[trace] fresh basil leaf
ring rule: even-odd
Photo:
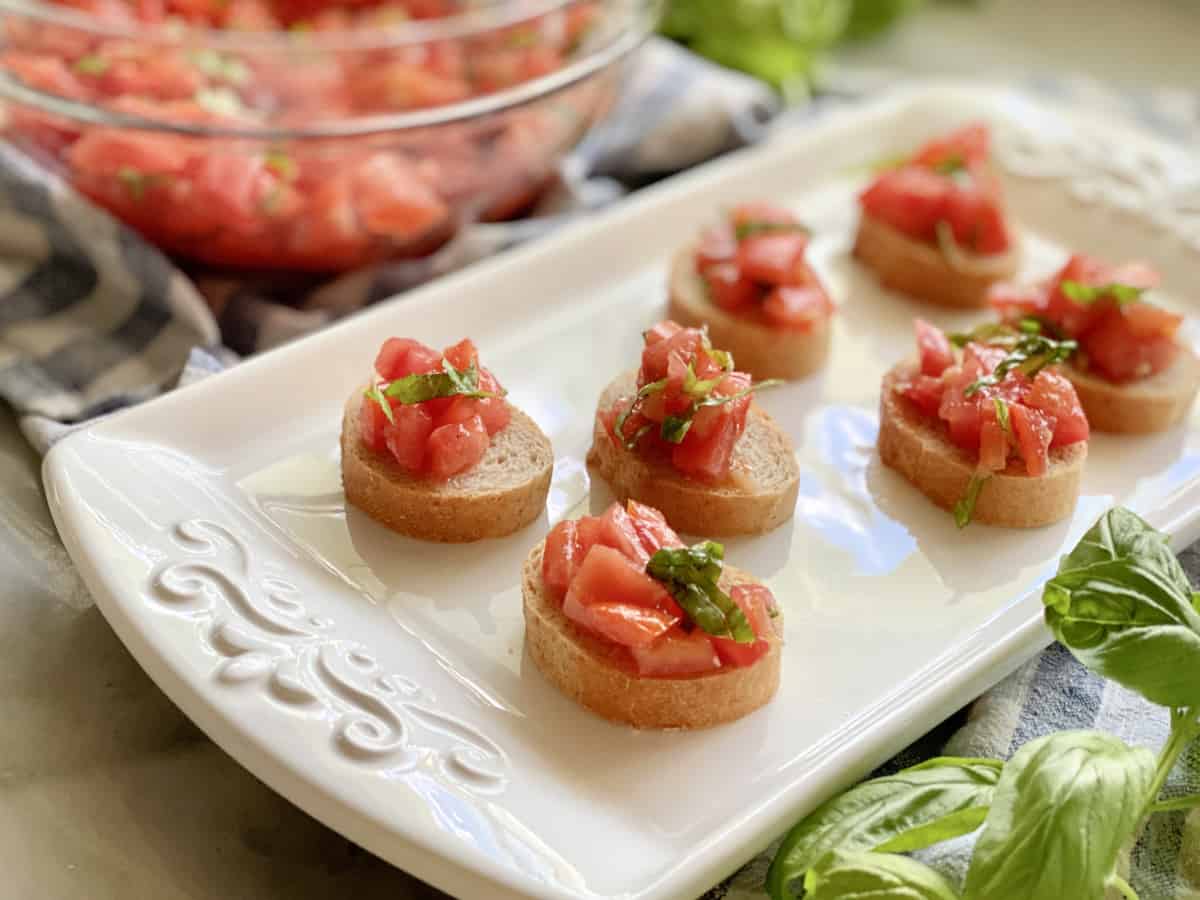
[[[660,429],[660,435],[665,442],[676,444],[681,444],[690,429],[693,419],[689,417],[666,416],[661,424]]]
[[[964,900],[990,900],[1019,897],[1023,900],[1064,900],[1068,898],[1102,898],[1122,844],[1129,838],[1143,814],[1155,775],[1156,759],[1150,749],[1130,747],[1113,735],[1092,731],[1068,731],[1049,735],[1026,743],[1004,767],[969,868],[964,889]]]
[[[969,482],[965,495],[954,505],[953,513],[956,525],[960,529],[966,527],[972,519],[981,489],[990,477],[992,473],[976,471]]]
[[[807,872],[804,882],[806,900],[959,900],[959,896],[951,884],[938,872],[911,858],[892,854],[863,852],[838,852],[825,856],[817,866]]]
[[[1019,330],[1025,334],[1038,334],[1042,333],[1044,329],[1043,324],[1039,319],[1031,316],[1026,316],[1021,319],[1018,324]]]
[[[727,373],[734,371],[734,359],[732,354],[727,351],[706,346],[704,349],[706,353],[712,361]]]
[[[723,569],[724,547],[717,542],[707,541],[689,547],[660,549],[651,558],[646,567],[647,574],[663,583],[694,624],[707,633],[715,636],[731,638],[739,643],[754,643],[756,636],[741,608],[718,585]]]
[[[1127,687],[1160,706],[1181,707],[1200,704],[1200,615],[1194,606],[1191,584],[1165,538],[1128,509],[1116,508],[1105,514],[1085,535],[1077,547],[1061,561],[1057,575],[1046,584],[1043,594],[1046,622],[1059,640],[1088,668]]]
[[[696,376],[693,364],[689,362],[686,368],[682,388],[684,394],[695,400],[701,400],[707,397],[725,377],[724,373],[709,379],[700,379]]]
[[[952,345],[961,348],[970,343],[997,344],[1004,343],[1011,344],[1016,342],[1016,332],[1007,324],[997,322],[983,324],[967,332],[956,332],[950,333],[946,336]]]
[[[765,221],[751,221],[738,224],[735,228],[735,239],[739,242],[758,235],[782,233],[801,233],[805,235],[811,234],[811,230],[805,226],[798,223],[772,222]]]
[[[390,402],[384,392],[382,386],[378,383],[374,383],[364,391],[365,396],[379,405],[388,421],[395,425],[395,417]]]
[[[1064,295],[1074,302],[1085,305],[1090,304],[1104,297],[1111,297],[1118,305],[1122,305],[1139,301],[1147,288],[1116,282],[1099,285],[1089,285],[1073,280],[1063,280],[1060,285],[1060,289]]]
[[[419,403],[434,399],[456,396],[480,399],[494,397],[499,395],[479,389],[479,373],[474,361],[466,370],[458,371],[448,360],[443,360],[443,373],[413,374],[392,382],[382,389],[385,395],[406,405]]]
[[[982,824],[1003,764],[995,760],[945,757],[933,759],[895,774],[865,782],[826,802],[794,827],[781,844],[768,873],[767,888],[774,900],[790,900],[789,885],[834,850],[855,851],[876,850],[894,852],[915,850],[971,832]]]

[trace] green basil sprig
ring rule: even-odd
[[[665,441],[675,444],[681,443],[689,432],[697,412],[703,408],[723,405],[750,395],[759,390],[780,385],[782,381],[775,379],[770,379],[754,383],[749,387],[730,395],[707,395],[700,399],[695,400],[678,416],[666,416],[661,424],[660,435]]]
[[[1060,285],[1060,289],[1066,297],[1074,302],[1084,305],[1088,305],[1104,297],[1111,297],[1119,306],[1139,301],[1147,288],[1117,282],[1113,282],[1100,285],[1090,285],[1072,280],[1063,280]]]
[[[1055,340],[1043,334],[1025,334],[1021,335],[1008,349],[1005,357],[998,363],[993,372],[974,381],[964,391],[964,397],[971,397],[985,387],[998,385],[1014,369],[1031,378],[1046,367],[1066,361],[1079,348],[1075,340]]]
[[[375,383],[364,391],[365,395],[379,404],[389,421],[395,422],[390,400],[395,400],[406,406],[434,399],[456,396],[482,399],[498,397],[504,394],[482,391],[479,386],[479,370],[473,361],[466,370],[458,370],[447,360],[442,361],[443,372],[413,374],[389,383]]]
[[[753,643],[757,638],[742,609],[718,586],[723,567],[724,548],[722,544],[710,540],[686,548],[662,548],[653,555],[646,566],[647,574],[664,584],[674,598],[695,625],[710,635],[731,638],[739,643]]]
[[[863,783],[822,805],[794,828],[783,841],[773,861],[766,880],[769,893],[776,900],[791,900],[790,885],[834,851],[857,852],[861,851],[898,852],[920,849],[975,830],[983,823],[1003,766],[996,760],[945,757],[934,759],[897,773]]]
[[[935,760],[898,774],[868,781],[829,801],[801,821],[784,840],[770,870],[767,887],[774,900],[789,900],[798,882],[809,900],[850,897],[877,900],[1009,900],[1101,900],[1112,889],[1128,900],[1139,895],[1117,870],[1118,852],[1132,842],[1148,815],[1200,807],[1200,795],[1160,798],[1161,791],[1181,754],[1200,734],[1200,603],[1164,537],[1127,509],[1116,508],[1105,514],[1061,563],[1043,593],[1046,620],[1060,641],[1087,667],[1170,709],[1171,734],[1160,752],[1129,746],[1114,736],[1094,731],[1067,731],[1027,742],[1006,764],[995,760]],[[974,831],[982,823],[961,894],[922,865],[895,855]]]

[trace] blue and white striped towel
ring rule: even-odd
[[[361,306],[550,229],[565,218],[617,198],[625,189],[757,138],[776,109],[772,95],[756,82],[709,66],[668,44],[655,42],[646,51],[610,127],[589,139],[565,168],[567,189],[547,203],[543,216],[532,221],[474,227],[431,260],[383,266],[320,285],[237,283],[184,277],[166,258],[7,147],[0,144],[0,396],[18,411],[31,442],[43,451],[69,425],[150,397],[184,381],[209,375],[237,360],[226,344],[248,353],[303,334]],[[939,753],[1005,757],[1031,737],[1064,728],[1095,727],[1116,733],[1129,742],[1158,747],[1167,731],[1166,715],[1129,693],[1088,673],[1060,648],[1053,647],[888,764],[892,770]],[[1200,813],[1158,816],[1130,853],[1131,880],[1145,900],[1200,897]],[[1173,96],[1120,95],[1083,82],[1041,81],[1027,87],[1062,100],[1078,98],[1156,127],[1168,135],[1200,143],[1200,104]],[[765,854],[708,894],[706,900],[747,900],[760,895],[769,856]],[[971,837],[925,852],[926,859],[953,876],[965,870]],[[1190,792],[1200,789],[1200,754],[1192,747],[1168,789]],[[1193,581],[1200,572],[1200,553],[1194,547],[1181,556]]]

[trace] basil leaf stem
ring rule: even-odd
[[[971,478],[965,494],[955,505],[953,512],[956,525],[960,529],[966,527],[973,517],[974,511],[981,489],[991,476],[990,472],[976,471]]]
[[[996,396],[993,399],[997,420],[1005,434],[1011,437],[1012,433],[1008,404],[1003,398]]]
[[[646,572],[665,586],[693,623],[708,634],[732,639],[739,643],[753,643],[757,637],[741,609],[719,586],[723,565],[724,548],[721,543],[707,541],[683,548],[663,548],[656,552],[647,563]]]

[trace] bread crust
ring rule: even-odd
[[[409,474],[391,459],[366,447],[360,438],[359,422],[362,394],[360,389],[349,398],[344,411],[341,439],[342,480],[347,501],[387,527],[409,537],[444,543],[464,543],[509,535],[535,521],[544,508],[552,474],[554,458],[550,441],[527,415],[510,404],[511,423],[495,435],[483,459],[469,471],[443,482]]]
[[[807,329],[783,328],[771,325],[760,313],[736,314],[725,311],[711,302],[704,282],[695,269],[695,245],[689,245],[678,252],[673,262],[669,280],[668,318],[688,327],[707,326],[713,345],[733,354],[738,369],[749,373],[757,379],[775,378],[789,380],[801,379],[819,370],[827,362],[832,333],[831,318],[827,317]]]
[[[782,639],[778,635],[782,621],[780,613],[768,653],[751,666],[737,668],[725,667],[703,675],[671,677],[646,677],[638,674],[627,649],[593,635],[569,620],[545,588],[541,575],[544,542],[532,549],[523,567],[522,586],[526,652],[539,671],[566,696],[606,719],[643,729],[704,728],[734,721],[765,705],[776,693],[780,680]],[[727,565],[721,581],[727,591],[734,583],[757,583],[756,578]]]
[[[967,265],[957,266],[951,263],[938,247],[914,239],[876,218],[863,214],[860,218],[853,254],[874,272],[883,286],[921,300],[943,306],[961,308],[980,308],[987,305],[988,290],[993,283],[1012,278],[1019,268],[1019,253],[1014,249],[1002,254],[984,256],[961,251]]]
[[[586,459],[609,483],[619,502],[632,499],[659,509],[674,529],[684,533],[722,536],[765,533],[779,526],[793,516],[799,490],[799,470],[791,440],[764,410],[752,403],[745,430],[735,446],[730,481],[715,486],[686,477],[666,461],[648,460],[617,445],[597,415],[594,421],[593,443]],[[627,373],[612,381],[600,397],[598,411],[610,408],[620,397],[635,393],[636,373]]]
[[[882,386],[878,448],[882,462],[897,471],[939,506],[950,510],[964,495],[976,468],[977,459],[949,441],[944,428],[922,416],[913,404],[896,390],[896,385],[916,369],[912,361],[899,364],[885,375]],[[1052,450],[1047,473],[1039,477],[1029,477],[1020,461],[1010,462],[1006,469],[993,475],[981,488],[972,521],[1012,528],[1030,528],[1048,525],[1072,515],[1077,502],[1081,477],[1087,453],[1086,441]]]
[[[1065,367],[1065,373],[1074,386],[1091,428],[1105,432],[1132,434],[1144,434],[1165,431],[1187,417],[1200,387],[1200,360],[1191,348],[1181,344],[1179,353],[1170,367],[1150,377],[1130,383],[1115,383],[1072,365]]]

